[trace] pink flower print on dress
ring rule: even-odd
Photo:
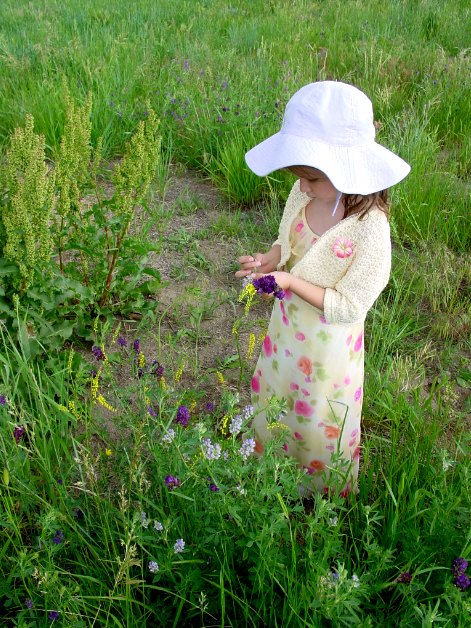
[[[276,355],[278,351],[278,349],[276,342],[273,346],[273,351]]]
[[[360,454],[360,448],[361,447],[357,446],[354,451],[352,455],[352,459],[355,460],[359,458]]]
[[[296,331],[295,338],[300,341],[304,341],[305,339],[305,334],[301,332],[297,332]]]
[[[290,384],[290,389],[294,391],[297,390],[299,390],[299,385],[293,382],[291,383]]]
[[[312,364],[311,360],[307,357],[306,356],[302,356],[298,359],[297,364],[298,368],[307,376],[311,375],[312,373]]]
[[[309,404],[304,401],[298,400],[295,402],[294,409],[296,413],[296,414],[300,415],[306,418],[307,418],[311,417],[314,412],[314,408]]]
[[[353,242],[346,238],[338,238],[333,245],[332,249],[337,257],[343,259],[351,256],[353,252]]]
[[[357,388],[354,394],[354,401],[357,402],[361,399],[362,395],[362,387],[358,387],[360,388]]]
[[[285,355],[286,357],[290,357],[292,354],[290,350],[289,349],[285,349]]]
[[[311,393],[307,390],[304,388],[301,389],[302,394],[306,397],[306,396],[310,396]]]
[[[295,431],[293,434],[295,439],[300,441],[304,440],[302,436],[299,432]]]
[[[291,300],[293,295],[292,291],[288,290],[284,290],[284,300],[287,301]],[[281,301],[280,302],[281,304]]]
[[[289,321],[286,315],[285,314],[282,318],[282,321],[285,326],[289,326]]]
[[[347,346],[349,346],[352,340],[352,335],[349,335],[347,339],[346,338],[346,342]]]
[[[322,472],[325,468],[325,463],[320,460],[311,460],[308,466],[308,470],[309,469],[311,474],[313,473],[317,473]]]
[[[285,442],[282,447],[285,452],[288,452],[288,446]]]
[[[271,357],[272,353],[272,345],[271,340],[269,335],[267,334],[264,339],[263,342],[263,351],[266,357]]]
[[[350,385],[351,381],[351,378],[348,376],[344,378],[344,383],[346,386]]]
[[[325,426],[324,431],[325,432],[325,436],[329,439],[335,439],[339,438],[341,431],[339,427],[335,426]]]
[[[258,377],[256,376],[254,376],[251,381],[251,387],[252,391],[258,394],[259,392],[260,394],[260,382]]]
[[[302,230],[304,226],[304,224],[303,222],[299,222],[296,226],[295,228],[295,232],[298,233],[300,233]]]
[[[363,341],[363,333],[362,331],[356,340],[354,346],[354,351],[357,352],[361,349]]]
[[[335,450],[335,449],[334,445],[326,445],[325,449],[329,451],[334,452]]]
[[[330,323],[328,323],[324,315],[322,313],[319,317],[319,321],[323,324],[328,325],[330,325]]]

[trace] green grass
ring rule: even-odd
[[[469,500],[470,323],[469,194],[471,117],[469,91],[469,6],[464,0],[379,2],[286,0],[108,1],[4,0],[0,6],[0,146],[7,147],[12,130],[33,113],[36,130],[45,134],[49,159],[56,158],[64,125],[65,85],[80,103],[92,92],[92,141],[103,135],[106,157],[118,157],[149,103],[160,115],[164,155],[154,182],[158,201],[148,205],[134,225],[136,240],[155,233],[177,297],[147,302],[153,315],[141,324],[123,319],[129,346],[119,348],[116,328],[96,318],[93,336],[109,359],[96,362],[81,343],[31,359],[29,348],[36,340],[22,320],[16,336],[0,328],[0,460],[0,623],[25,628],[48,627],[50,610],[60,611],[58,625],[83,626],[344,626],[465,627],[469,616],[469,594],[454,586],[450,566],[456,556],[470,557]],[[413,164],[410,176],[392,191],[393,270],[391,280],[367,318],[362,462],[358,494],[347,500],[335,494],[303,501],[298,494],[300,472],[292,460],[277,455],[278,440],[263,459],[240,457],[241,440],[226,433],[229,420],[244,409],[251,369],[244,342],[250,332],[263,330],[270,309],[259,304],[240,328],[239,352],[225,343],[240,312],[232,276],[237,255],[266,249],[275,238],[282,207],[293,178],[280,172],[261,180],[244,166],[243,152],[278,128],[285,102],[298,87],[309,81],[332,78],[353,82],[371,95],[380,127],[377,138]],[[168,178],[170,160],[199,170],[226,195],[217,210],[188,188],[168,208],[161,200],[175,182]],[[208,460],[203,454],[205,437],[222,446],[229,459]],[[215,212],[209,224],[190,230],[177,227],[208,210]],[[191,408],[188,429],[173,424],[180,405]],[[100,371],[99,390],[107,409],[92,395],[90,370]],[[181,478],[182,485],[171,492],[164,486],[167,473]],[[164,365],[165,386],[152,372],[154,359]],[[217,267],[210,261],[208,245],[220,248]],[[161,442],[169,427],[177,433],[172,443]],[[174,543],[184,538],[185,552],[174,554]],[[413,576],[409,585],[396,581],[406,571]],[[202,355],[209,346],[215,350],[212,364]],[[131,346],[141,336],[142,357]],[[156,575],[148,570],[151,559],[160,565]],[[226,321],[217,316],[221,309],[231,312]],[[227,383],[217,384],[218,369]]]

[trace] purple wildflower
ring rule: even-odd
[[[155,418],[157,415],[156,413],[150,405],[148,408],[148,412],[150,416]]]
[[[143,368],[139,367],[137,371],[137,376],[140,380],[144,374],[144,372]]]
[[[231,434],[235,436],[240,433],[242,427],[243,421],[243,419],[241,415],[236,415],[232,419],[228,429]]]
[[[209,485],[209,489],[213,492],[219,492],[219,488],[215,483],[211,482]]]
[[[119,346],[124,347],[128,346],[127,345],[127,340],[123,336],[119,336],[117,341]]]
[[[205,407],[207,412],[210,413],[212,413],[214,409],[214,404],[212,402],[208,402]]]
[[[105,355],[101,348],[95,345],[92,348],[92,352],[95,357],[97,361],[101,361],[105,360]]]
[[[245,460],[254,452],[256,444],[254,439],[250,438],[243,442],[239,450],[239,452],[243,459]]]
[[[49,612],[48,617],[50,621],[56,621],[59,617],[59,612],[55,610],[53,610]]]
[[[203,439],[202,446],[203,454],[207,460],[218,460],[221,456],[222,451],[221,449],[221,445],[218,443],[213,444],[209,438]]]
[[[190,60],[186,59],[184,61],[184,70],[187,71],[189,70],[189,61]]]
[[[138,353],[140,352],[140,341],[139,339],[135,339],[133,343],[133,347],[135,352]]]
[[[158,572],[159,571],[159,567],[156,561],[149,561],[148,568],[150,572],[154,574]]]
[[[81,520],[84,519],[85,515],[83,511],[79,508],[76,508],[74,511],[74,515],[77,519]]]
[[[171,428],[169,428],[166,433],[162,436],[162,439],[161,439],[163,443],[171,443],[175,437],[175,431]]]
[[[468,562],[463,558],[462,557],[458,557],[453,561],[452,566],[452,573],[454,577],[458,577],[463,574],[464,574],[468,566]]]
[[[60,544],[62,543],[64,538],[63,535],[62,531],[58,530],[55,534],[53,538],[53,543],[56,544]]]
[[[273,275],[269,274],[253,280],[253,284],[259,294],[265,293],[269,294],[273,293],[276,288],[276,281]]]
[[[0,395],[0,405],[5,406],[6,404],[6,397],[4,395]]]
[[[469,588],[469,587],[471,583],[470,578],[464,573],[462,573],[454,579],[453,584],[458,588],[463,591],[464,591]]]
[[[188,426],[189,418],[189,411],[187,407],[182,405],[178,407],[177,414],[175,421],[176,423],[180,423],[183,427],[187,427]]]
[[[17,444],[18,444],[25,434],[27,429],[23,426],[16,426],[13,432],[14,437]]]
[[[169,490],[170,491],[171,491],[181,486],[181,481],[176,477],[171,475],[167,475],[165,478],[165,484]]]
[[[408,572],[403,572],[397,577],[396,581],[397,583],[410,584],[410,583],[412,580],[412,575]]]
[[[27,608],[30,609],[32,608],[34,604],[32,599],[31,598],[27,598],[24,603]]]
[[[176,543],[174,545],[174,553],[182,553],[185,547],[185,543],[183,539],[177,539]]]
[[[225,79],[222,83],[222,89],[225,90],[226,90],[227,86],[227,82]]]

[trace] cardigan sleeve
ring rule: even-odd
[[[373,304],[388,282],[391,268],[391,247],[389,223],[383,220],[379,228],[365,232],[356,252],[355,257],[348,271],[334,287],[325,289],[324,306],[324,315],[328,323],[335,323],[348,324],[362,321]]]

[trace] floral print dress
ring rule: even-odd
[[[255,411],[254,423],[257,453],[262,454],[264,445],[271,435],[265,411],[269,399],[273,396],[286,399],[287,415],[279,418],[288,427],[283,447],[286,453],[295,457],[306,470],[309,489],[327,492],[332,487],[345,494],[351,490],[357,478],[358,471],[364,364],[363,337],[363,322],[351,324],[329,324],[319,310],[288,290],[283,301],[275,301],[268,329],[251,383],[253,404]],[[304,207],[292,224],[290,234],[291,256],[286,265],[288,272],[319,238],[308,226]],[[331,255],[344,256],[351,255],[352,243],[343,240],[335,243]]]

